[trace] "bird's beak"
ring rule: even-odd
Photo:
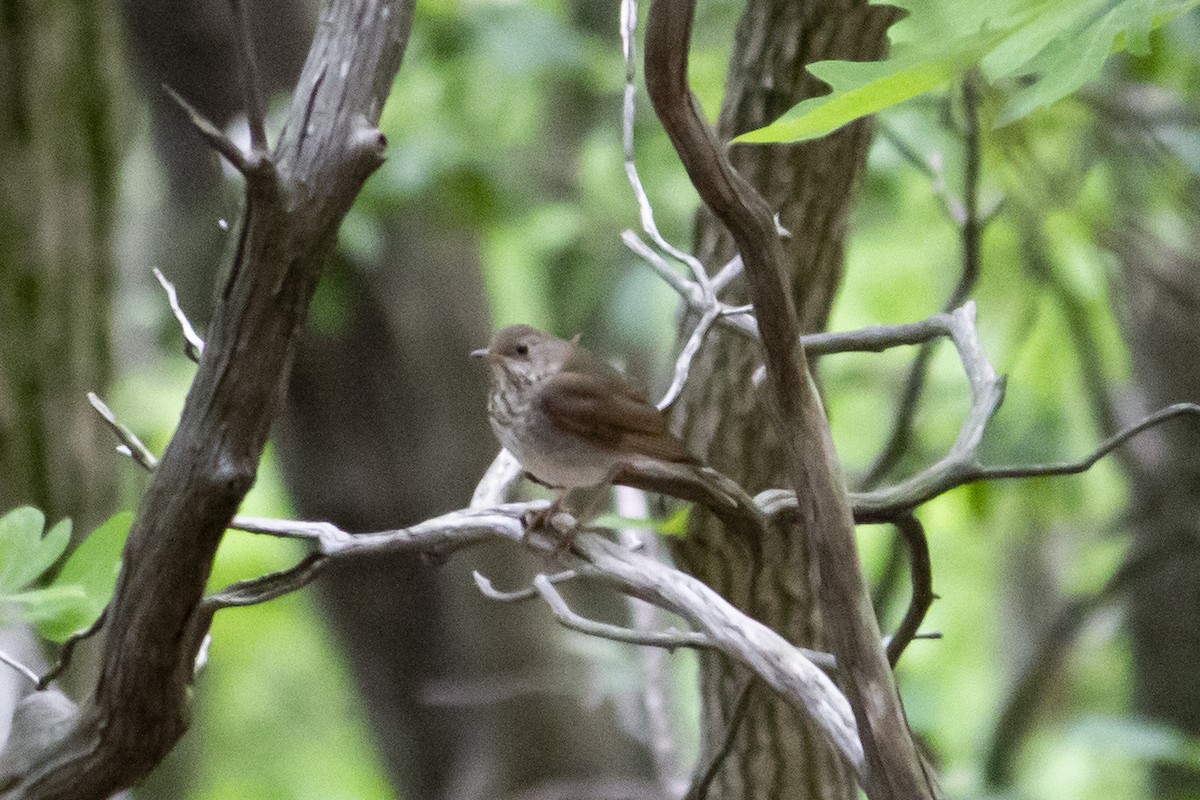
[[[485,359],[491,355],[489,348],[481,348],[470,352],[469,356],[472,358],[485,358]]]

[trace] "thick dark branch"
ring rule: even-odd
[[[214,555],[226,527],[251,484],[274,417],[281,406],[288,371],[320,272],[335,245],[337,229],[363,182],[382,161],[383,140],[375,125],[405,48],[413,0],[329,0],[293,100],[284,136],[273,154],[267,155],[259,102],[250,101],[252,147],[239,244],[177,432],[155,470],[125,547],[122,570],[109,612],[108,631],[95,693],[70,724],[63,724],[27,758],[29,767],[14,775],[0,753],[0,798],[30,800],[102,800],[144,778],[175,744],[187,726],[188,689],[203,634],[196,621]],[[210,130],[209,141],[237,164],[237,157]],[[243,46],[248,87],[253,91],[252,54]]]
[[[933,791],[925,775],[902,710],[882,647],[854,542],[852,517],[824,412],[807,370],[793,297],[782,273],[782,248],[772,211],[758,192],[734,171],[688,86],[688,53],[695,2],[655,0],[650,7],[646,38],[646,83],[654,108],[702,200],[729,231],[740,253],[763,344],[766,368],[793,486],[800,501],[796,509],[818,573],[818,595],[823,619],[830,620],[829,637],[855,717],[868,765],[864,786],[872,799],[930,797]]]

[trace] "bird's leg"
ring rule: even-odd
[[[533,510],[526,512],[523,519],[525,529],[524,538],[528,542],[532,534],[544,534],[553,541],[553,547],[548,557],[553,562],[562,562],[571,545],[577,521],[573,515],[565,509],[565,498],[571,489],[556,489],[554,500],[545,509]]]
[[[575,528],[576,520],[565,507],[565,498],[571,489],[557,489],[550,505],[543,509],[531,510],[525,513],[523,520],[527,533],[534,530],[545,530],[560,533],[568,533]],[[570,519],[564,520],[560,517],[567,517]],[[556,516],[560,518],[556,524]]]

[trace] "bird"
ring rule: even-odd
[[[665,415],[618,370],[579,344],[578,338],[566,340],[521,323],[497,330],[487,347],[473,351],[470,356],[486,361],[490,368],[489,421],[498,439],[535,481],[558,491],[550,513],[560,508],[567,491],[607,485],[622,471],[648,471],[667,475],[677,482],[699,482],[720,495],[730,481],[704,465],[670,429]]]

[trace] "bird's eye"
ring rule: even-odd
[[[515,348],[516,353],[521,356],[527,356],[529,353],[529,348],[527,344],[521,343],[523,344],[518,344]]]

